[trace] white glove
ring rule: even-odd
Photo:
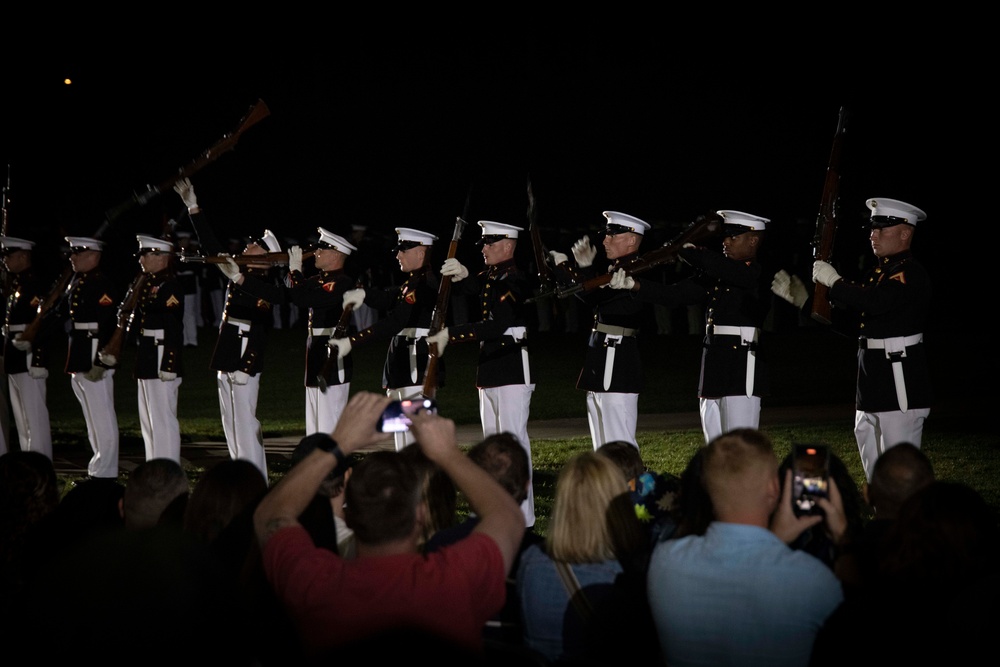
[[[550,256],[551,256],[553,261],[557,266],[564,263],[568,262],[568,257],[566,254],[556,251],[549,251]]]
[[[327,344],[331,351],[336,350],[339,357],[344,357],[351,352],[352,346],[350,339],[346,337],[342,338],[330,338]]]
[[[442,276],[452,276],[452,282],[458,282],[470,275],[468,269],[464,266],[455,258],[447,258],[442,267],[441,272]]]
[[[591,266],[597,254],[597,249],[591,245],[589,238],[585,237],[575,243],[572,247],[572,252],[577,264],[581,268],[585,268]]]
[[[449,335],[448,328],[444,327],[435,334],[427,336],[427,341],[428,345],[435,344],[437,347],[437,352],[438,356],[442,356],[449,341]]]
[[[808,297],[808,292],[802,281],[797,276],[793,276],[783,269],[777,272],[772,280],[771,289],[773,293],[788,302],[799,308],[804,304]]]
[[[236,282],[240,279],[241,275],[240,269],[230,255],[221,255],[225,260],[224,262],[217,264],[221,272],[232,282]]]
[[[300,247],[296,245],[288,247],[288,256],[289,260],[288,265],[289,271],[297,271],[301,272],[303,264],[302,261],[302,251]]]
[[[612,289],[618,289],[631,290],[635,284],[635,279],[625,273],[624,269],[618,269],[612,276],[610,283],[607,285]]]
[[[177,374],[172,372],[159,371],[158,376],[160,380],[165,382],[169,382],[173,381],[177,379]]]
[[[694,243],[687,242],[682,245],[682,249],[694,249],[697,247]]]
[[[236,385],[245,385],[248,383],[250,376],[246,373],[242,371],[235,371],[230,373],[230,378],[232,383]]]
[[[186,177],[176,182],[173,188],[176,193],[180,196],[183,202],[188,209],[198,207],[197,199],[192,185],[189,179]]]
[[[344,293],[343,300],[343,308],[347,308],[349,306],[354,310],[364,303],[365,296],[365,292],[364,288],[357,288],[355,289],[348,290]]]
[[[32,346],[32,341],[22,340],[19,333],[18,336],[12,341],[12,345],[17,349],[21,351],[30,351]]]
[[[49,373],[47,368],[41,367],[37,367],[31,366],[28,370],[30,377],[36,379],[44,379],[48,377]]]
[[[106,369],[100,366],[94,365],[91,369],[84,374],[85,379],[92,382],[97,382],[103,378],[106,371]]]
[[[107,354],[103,352],[99,352],[98,355],[99,360],[104,364],[110,367],[117,367],[117,360],[115,356],[110,354]]]
[[[824,285],[831,288],[841,277],[839,273],[835,270],[831,264],[821,260],[815,260],[813,267],[812,276],[814,282]]]

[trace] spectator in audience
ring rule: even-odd
[[[627,479],[630,494],[637,517],[648,531],[650,548],[665,531],[672,532],[675,525],[673,520],[672,513],[680,488],[680,479],[672,475],[666,476],[648,469],[643,461],[638,448],[625,441],[611,441],[596,448],[598,453],[607,457],[617,464]]]
[[[621,620],[627,612],[641,612],[646,598],[631,599],[630,588],[615,584],[625,570],[623,563],[634,563],[635,554],[644,551],[645,536],[633,509],[624,475],[610,459],[591,450],[572,456],[561,469],[557,482],[554,502],[544,544],[530,546],[522,553],[516,579],[522,614],[525,644],[538,652],[551,662],[596,660],[601,647],[595,637],[604,636],[610,626],[601,624],[609,620]]]
[[[468,455],[471,460],[489,473],[520,505],[527,495],[531,479],[528,454],[513,434],[507,431],[487,436],[470,448]],[[515,579],[521,553],[532,544],[542,544],[543,538],[530,527],[526,527],[522,541],[507,581],[507,599],[503,609],[486,624],[483,635],[486,640],[515,645],[523,645],[521,612]],[[479,517],[474,513],[470,513],[465,521],[436,532],[425,547],[425,551],[433,552],[468,536],[479,522]]]
[[[861,491],[843,460],[831,451],[829,457],[829,475],[837,484],[842,504],[846,525],[844,533],[835,541],[826,522],[821,522],[805,530],[789,544],[793,548],[803,550],[815,556],[832,568],[840,554],[842,545],[851,540],[862,531],[866,518],[863,495]],[[792,468],[792,454],[790,453],[782,462],[779,468],[779,473],[781,480]]]
[[[355,466],[346,491],[346,518],[357,539],[357,557],[349,560],[315,546],[298,518],[325,478],[353,452],[376,444],[384,435],[375,429],[379,417],[391,398],[360,391],[351,398],[331,437],[297,464],[267,493],[255,512],[255,528],[263,551],[265,572],[275,592],[291,616],[309,660],[340,656],[355,643],[380,638],[382,648],[401,650],[391,637],[409,633],[435,641],[470,659],[483,654],[483,625],[504,606],[505,580],[524,534],[525,522],[518,504],[487,472],[471,461],[457,445],[454,421],[424,411],[413,416],[411,429],[421,450],[451,478],[480,520],[470,536],[429,555],[419,552],[419,542],[428,516],[422,500],[422,480],[409,457],[385,450],[370,452]]]
[[[818,629],[843,599],[842,587],[831,569],[809,553],[789,549],[786,543],[825,518],[820,516],[795,517],[790,499],[791,473],[785,475],[783,495],[778,470],[778,461],[769,438],[757,429],[736,429],[712,440],[704,451],[702,478],[716,515],[704,534],[660,541],[653,552],[648,574],[649,601],[666,663],[672,666],[695,664],[807,665]],[[840,500],[834,479],[830,481],[831,498],[819,500],[838,537],[844,525],[836,520]]]
[[[858,533],[841,545],[840,555],[836,562],[836,571],[845,586],[845,592],[850,595],[855,586],[866,586],[873,580],[877,566],[877,550],[897,517],[902,504],[911,496],[935,480],[933,467],[928,457],[922,450],[911,443],[901,443],[885,451],[873,464],[872,479],[863,488],[864,496],[874,513]]]
[[[961,482],[936,480],[915,491],[901,506],[896,519],[879,546],[877,575],[853,593],[828,622],[817,638],[812,664],[818,666],[847,664],[861,655],[873,663],[914,664],[975,664],[992,651],[993,637],[1000,615],[995,601],[1000,590],[996,556],[1000,547],[1000,527],[996,515],[978,492]],[[881,454],[886,456],[894,447]]]

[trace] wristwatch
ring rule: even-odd
[[[334,455],[337,461],[337,467],[339,467],[345,463],[346,457],[336,440],[335,441],[332,437],[325,440],[320,440],[315,447],[318,449]]]

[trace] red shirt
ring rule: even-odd
[[[466,649],[481,651],[484,624],[503,607],[506,591],[503,558],[498,545],[485,534],[477,533],[428,555],[412,554],[344,559],[328,550],[316,547],[304,528],[298,526],[281,529],[267,541],[263,554],[266,575],[275,592],[295,622],[307,653],[322,652],[388,629],[401,627],[425,630]]]

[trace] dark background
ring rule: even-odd
[[[752,34],[739,43],[724,39],[648,40],[575,33],[543,36],[524,29],[499,37],[451,37],[415,30],[409,38],[380,39],[331,30],[327,38],[261,42],[212,33],[213,48],[173,49],[161,38],[100,47],[95,36],[35,45],[45,58],[23,54],[6,62],[0,157],[10,168],[8,234],[33,239],[56,263],[63,235],[93,235],[114,208],[171,178],[235,128],[254,103],[263,99],[271,114],[240,136],[237,146],[192,177],[200,202],[222,238],[258,235],[267,227],[283,240],[307,241],[319,225],[346,236],[352,223],[368,224],[369,232],[392,240],[399,225],[431,231],[443,239],[436,251],[442,260],[458,214],[471,222],[459,256],[478,267],[476,220],[489,219],[526,226],[526,181],[531,176],[545,245],[565,252],[580,235],[603,227],[602,210],[621,210],[653,223],[644,251],[672,237],[701,213],[734,208],[769,218],[769,258],[776,267],[796,268],[808,279],[814,228],[840,107],[850,110],[843,161],[835,262],[848,277],[869,254],[864,200],[874,195],[902,199],[926,210],[928,219],[920,224],[914,247],[935,280],[935,326],[952,327],[969,285],[968,234],[981,226],[989,195],[976,184],[992,133],[981,91],[987,66],[967,51],[843,37],[835,51],[804,40],[760,47]],[[127,280],[134,272],[135,233],[158,233],[165,218],[182,216],[181,200],[170,190],[118,218],[107,234],[109,257]],[[527,262],[531,248],[524,242],[518,250]]]

